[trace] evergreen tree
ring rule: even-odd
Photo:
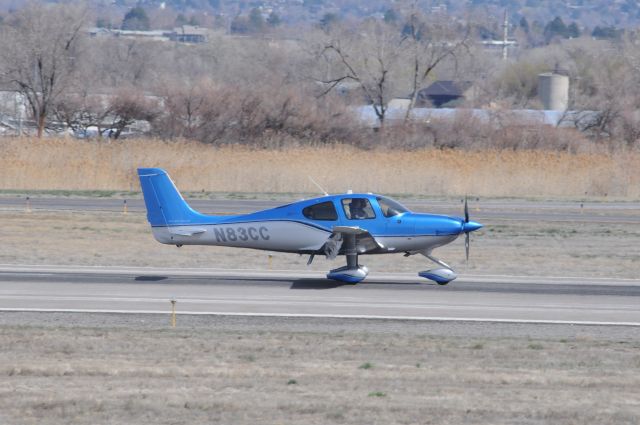
[[[150,30],[150,24],[149,19],[145,11],[142,7],[134,7],[126,14],[122,23],[122,30]]]
[[[112,25],[110,21],[106,18],[101,17],[96,19],[96,27],[101,28],[105,28],[109,29],[112,28]],[[1,22],[2,17],[0,15],[0,24]]]
[[[580,31],[576,23],[572,22],[568,27],[567,29],[566,36],[570,38],[578,38],[580,35]]]
[[[384,17],[384,21],[388,24],[395,24],[398,20],[398,16],[394,9],[389,9],[385,12]]]
[[[183,14],[179,14],[176,18],[174,22],[174,25],[178,27],[185,25],[187,23],[187,19],[186,18]]]
[[[526,18],[526,17],[523,16],[520,21],[519,23],[519,27],[527,34],[529,33],[530,27],[529,29],[529,24]]]
[[[614,27],[602,27],[596,26],[592,32],[591,36],[600,39],[618,39],[623,35],[623,30],[619,30]]]
[[[320,27],[326,30],[339,21],[339,16],[333,13],[326,13],[322,18],[320,21]]]
[[[265,21],[262,15],[262,12],[257,8],[253,8],[250,12],[249,16],[249,20],[250,30],[253,32],[260,32],[264,31],[265,27]]]
[[[246,34],[250,32],[250,26],[248,18],[244,16],[237,16],[232,20],[231,24],[230,29],[232,33]]]
[[[272,11],[267,20],[267,24],[272,27],[276,27],[280,25],[281,24],[281,20],[278,14]]]
[[[566,36],[568,31],[567,27],[563,21],[560,17],[556,17],[545,26],[544,32],[545,38],[547,42],[551,41],[553,38],[558,37],[566,38]]]

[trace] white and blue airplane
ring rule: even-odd
[[[329,260],[341,255],[346,255],[346,266],[329,271],[326,278],[349,283],[357,283],[365,279],[369,272],[367,267],[359,264],[358,255],[400,253],[408,255],[421,254],[440,266],[435,269],[419,272],[419,276],[432,280],[443,286],[457,277],[456,273],[445,263],[431,255],[434,249],[453,242],[461,233],[466,235],[465,245],[467,258],[469,254],[469,233],[482,228],[481,224],[469,220],[468,207],[465,199],[464,218],[410,212],[398,202],[380,195],[351,193],[318,197],[244,215],[220,216],[204,215],[192,209],[184,200],[165,170],[158,168],[139,168],[138,171],[150,225],[155,239],[160,243],[180,246],[187,245],[209,245],[245,248],[311,255],[307,264],[312,262],[315,255],[325,255]]]

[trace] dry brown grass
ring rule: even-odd
[[[218,148],[194,142],[167,142],[156,140],[129,140],[109,143],[68,139],[18,139],[2,138],[0,142],[0,189],[41,190],[57,189],[74,190],[139,190],[135,171],[137,167],[161,166],[169,171],[180,189],[192,191],[247,192],[318,192],[306,176],[311,176],[331,192],[341,192],[347,190],[434,195],[452,195],[560,197],[605,196],[632,199],[640,198],[640,154],[636,152],[624,154],[576,154],[540,151],[457,151],[428,149],[412,151],[362,150],[341,145],[262,150],[243,147],[228,147]]]

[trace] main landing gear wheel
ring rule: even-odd
[[[368,268],[365,266],[360,266],[358,263],[358,256],[356,246],[356,234],[345,234],[343,245],[347,261],[347,265],[330,271],[327,275],[328,279],[334,280],[342,282],[355,284],[360,282],[365,279],[369,272]]]

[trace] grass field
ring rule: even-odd
[[[0,422],[8,424],[116,424],[129,423],[178,424],[278,424],[283,423],[342,424],[637,424],[640,419],[640,345],[637,340],[606,340],[577,337],[555,339],[458,337],[430,335],[425,323],[424,334],[329,332],[294,332],[274,330],[220,330],[204,327],[172,329],[47,326],[0,326]]]
[[[348,189],[394,194],[541,197],[603,197],[625,199],[640,199],[640,153],[596,154],[574,154],[538,151],[466,151],[424,150],[413,151],[361,150],[344,146],[302,147],[279,150],[259,150],[240,147],[217,148],[197,143],[150,140],[128,140],[109,143],[68,139],[22,139],[0,138],[0,190],[105,190],[138,191],[135,169],[141,166],[161,166],[169,171],[180,189],[191,191],[232,192],[283,192],[318,193],[318,189],[309,180],[309,175],[330,192],[343,192]]]

